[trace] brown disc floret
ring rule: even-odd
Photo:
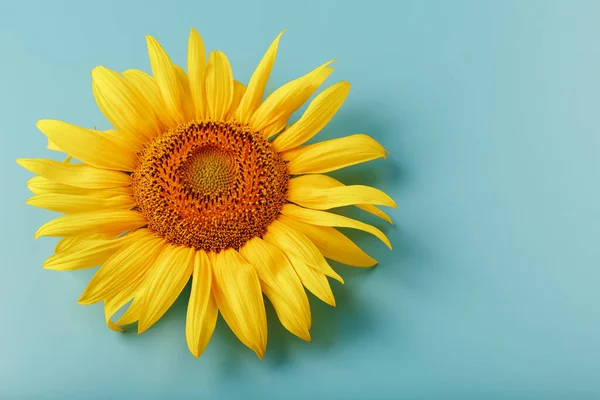
[[[133,192],[137,207],[148,220],[148,227],[172,243],[215,252],[228,248],[238,249],[251,238],[263,235],[271,222],[275,220],[285,200],[289,177],[285,162],[262,135],[238,124],[208,121],[188,124],[166,132],[152,141],[141,153],[139,166],[133,173]]]

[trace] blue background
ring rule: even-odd
[[[71,399],[141,398],[348,399],[600,399],[600,223],[600,44],[600,2],[596,1],[275,1],[39,1],[2,1],[0,17],[0,82],[2,211],[0,301],[0,398]],[[391,193],[400,207],[390,213],[397,223],[392,227],[368,218],[387,231],[395,247],[393,253],[367,235],[352,236],[382,263],[371,271],[339,267],[347,285],[332,284],[339,303],[335,310],[311,298],[314,316],[312,344],[287,335],[269,310],[270,340],[264,362],[242,346],[222,323],[205,353],[198,361],[189,354],[184,335],[186,297],[145,335],[114,333],[105,327],[101,305],[82,307],[76,302],[92,272],[57,273],[40,268],[56,242],[47,238],[33,241],[33,232],[53,214],[23,205],[29,195],[24,182],[32,175],[15,164],[16,157],[60,157],[45,149],[45,139],[33,126],[38,119],[55,118],[90,127],[109,128],[92,99],[89,71],[99,63],[117,70],[148,67],[144,35],[153,34],[179,63],[184,63],[190,26],[199,29],[209,49],[222,49],[229,57],[237,79],[246,82],[268,45],[281,29],[287,27],[271,83],[277,86],[332,58],[338,60],[331,82],[346,79],[354,85],[346,104],[319,138],[366,132],[380,141],[391,153],[391,157],[335,174],[349,183],[368,182]]]

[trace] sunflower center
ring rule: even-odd
[[[182,168],[182,173],[186,181],[197,191],[204,194],[213,195],[231,186],[235,178],[234,167],[234,159],[230,153],[218,147],[211,145],[201,147],[201,148],[190,156]]]
[[[235,124],[209,121],[184,125],[164,133],[150,143],[140,155],[140,165],[132,175],[134,196],[138,208],[148,221],[148,227],[172,243],[217,252],[230,247],[237,249],[255,236],[262,236],[268,227],[275,219],[285,201],[289,176],[285,163],[263,136],[251,131],[247,127]]]

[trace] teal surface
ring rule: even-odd
[[[179,398],[238,399],[600,399],[600,159],[600,30],[598,1],[353,1],[37,1],[1,1],[0,24],[0,84],[2,205],[0,303],[0,399],[154,399]],[[53,214],[23,205],[29,194],[24,183],[32,175],[15,164],[16,157],[60,157],[45,149],[45,137],[34,128],[38,119],[55,118],[90,127],[109,128],[92,99],[90,70],[100,64],[120,71],[130,68],[149,70],[144,35],[155,35],[178,63],[184,64],[189,28],[198,28],[209,49],[221,49],[229,56],[236,78],[245,82],[273,38],[286,27],[272,81],[275,87],[330,59],[338,60],[330,82],[347,79],[354,85],[346,104],[320,137],[325,139],[364,131],[382,142],[392,156],[335,175],[349,183],[367,182],[392,194],[400,208],[390,212],[396,223],[391,227],[366,217],[387,232],[394,246],[393,253],[365,233],[352,236],[381,263],[373,270],[359,270],[336,265],[347,284],[332,283],[339,307],[331,308],[311,297],[314,319],[311,344],[286,334],[269,310],[269,346],[262,362],[221,323],[205,354],[198,361],[189,354],[184,337],[186,294],[161,321],[145,334],[111,332],[105,325],[101,305],[82,307],[76,302],[93,271],[62,273],[42,270],[41,263],[51,254],[55,241],[45,237],[34,242],[32,233]]]

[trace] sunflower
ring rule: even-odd
[[[370,267],[377,263],[335,227],[353,228],[373,234],[391,248],[388,238],[376,227],[326,210],[352,205],[392,222],[376,205],[396,207],[394,201],[381,190],[361,185],[347,186],[324,173],[387,156],[385,149],[370,136],[359,134],[306,145],[331,119],[343,103],[349,91],[349,82],[337,82],[316,95],[297,122],[287,125],[291,115],[312,96],[332,72],[331,61],[265,95],[265,89],[276,55],[281,34],[270,45],[247,85],[234,80],[228,58],[218,50],[207,55],[200,35],[192,28],[188,44],[187,71],[174,64],[158,42],[151,37],[146,37],[152,75],[133,69],[118,73],[99,65],[92,72],[92,89],[97,105],[115,129],[105,131],[89,129],[54,120],[41,120],[36,125],[48,139],[48,148],[68,155],[64,162],[45,159],[18,159],[18,164],[37,175],[28,181],[28,187],[34,194],[26,204],[65,214],[42,225],[34,235],[61,237],[52,256],[45,261],[44,269],[68,271],[100,266],[78,301],[83,306],[103,301],[107,326],[118,331],[137,321],[138,334],[144,332],[160,319],[191,279],[191,291],[186,318],[186,341],[193,356],[200,356],[213,334],[219,312],[239,339],[262,359],[266,348],[267,326],[263,294],[270,300],[282,325],[296,336],[310,342],[311,313],[305,288],[327,304],[335,307],[335,300],[327,278],[344,281],[329,265],[325,258],[356,267]],[[110,318],[130,302],[128,309],[115,323]]]

